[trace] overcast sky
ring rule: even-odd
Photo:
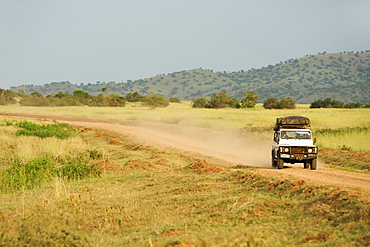
[[[116,81],[117,82],[147,78],[160,74],[197,68],[211,69],[215,71],[236,71],[262,67],[290,59],[323,52],[361,51],[370,50],[370,0],[193,0],[0,0],[0,87],[8,89],[12,86],[27,84],[43,85],[50,82],[69,81],[74,84]]]

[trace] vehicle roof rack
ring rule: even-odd
[[[275,132],[276,131],[279,130],[283,128],[288,128],[305,129],[309,129],[310,127],[310,122],[309,118],[301,116],[288,116],[284,117],[281,117],[276,119],[276,123],[274,127]]]

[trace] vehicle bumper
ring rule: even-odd
[[[280,153],[280,158],[283,159],[295,160],[299,161],[306,160],[316,159],[317,158],[317,154],[286,154],[282,153],[281,155]]]

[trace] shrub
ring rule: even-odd
[[[57,176],[68,180],[77,180],[90,177],[97,177],[101,175],[101,171],[95,166],[91,164],[90,164],[88,160],[81,156],[80,157],[74,158],[68,157],[62,160],[62,165],[56,170]]]
[[[143,101],[143,100],[145,96],[142,95],[137,92],[132,92],[134,93],[128,93],[125,97],[128,102],[139,102]]]
[[[263,107],[266,109],[278,109],[278,100],[275,98],[269,98],[265,100],[263,104]]]
[[[49,181],[54,177],[60,177],[69,180],[76,180],[91,177],[97,177],[101,175],[101,171],[94,165],[90,164],[88,159],[83,154],[76,157],[52,157],[47,154],[44,156],[27,161],[23,161],[19,157],[15,157],[10,169],[3,171],[0,175],[1,181],[0,188],[3,193],[11,193],[25,189],[31,189],[40,187],[45,183]]]
[[[43,138],[50,137],[56,137],[61,139],[65,139],[70,137],[76,134],[74,127],[65,123],[45,124],[38,125],[38,124],[32,122],[26,121],[22,121],[16,124],[19,128],[23,128],[24,129],[16,131],[16,136],[24,135],[29,136],[35,136]]]
[[[279,101],[278,105],[278,109],[295,109],[296,107],[294,100],[289,97],[285,98],[283,98]]]
[[[170,97],[169,100],[171,103],[180,103],[181,101],[179,98],[175,97]]]
[[[32,189],[36,187],[40,187],[43,183],[49,180],[52,176],[55,170],[55,167],[52,163],[49,156],[45,156],[43,157],[37,158],[25,163],[18,157],[15,157],[11,168],[5,171],[2,177],[1,186],[1,190],[5,192],[12,192],[19,191],[23,189]]]
[[[143,106],[147,106],[155,108],[156,107],[166,107],[169,105],[169,101],[168,99],[163,97],[163,96],[152,94],[148,94],[150,95],[146,95],[143,100]]]
[[[205,108],[207,104],[207,100],[206,97],[199,97],[195,99],[192,102],[192,108]]]
[[[251,108],[255,107],[256,104],[259,98],[259,95],[254,91],[250,91],[252,92],[244,92],[243,94],[245,97],[245,99],[242,99],[241,102],[241,107],[244,108]]]
[[[295,109],[296,107],[294,100],[289,97],[285,98],[282,98],[280,101],[275,98],[270,98],[266,99],[263,105],[265,109]]]
[[[320,99],[315,101],[311,103],[310,108],[341,108],[343,107],[343,103],[339,101],[333,100],[331,98],[327,98],[324,100],[320,100]]]

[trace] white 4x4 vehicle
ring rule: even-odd
[[[290,117],[277,118],[276,124],[274,128],[274,138],[272,146],[272,166],[282,170],[284,163],[289,163],[293,164],[298,163],[303,163],[304,168],[309,168],[312,170],[316,170],[317,166],[317,160],[318,148],[314,144],[315,142],[312,138],[312,131],[309,129],[310,121],[307,117],[293,116],[288,116]]]

